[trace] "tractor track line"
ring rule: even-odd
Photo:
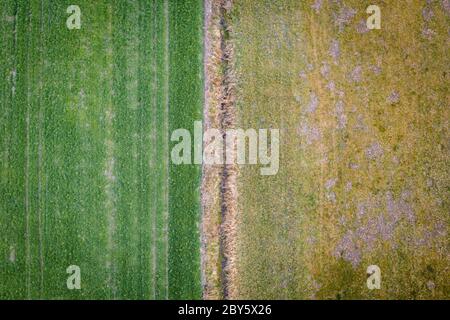
[[[26,64],[27,68],[26,79],[27,91],[26,124],[26,145],[25,156],[26,160],[25,171],[25,205],[26,249],[25,247],[26,255],[26,281],[27,299],[31,299],[31,273],[30,230],[30,215],[29,192],[29,185],[30,163],[30,111],[31,107],[30,76],[30,52],[32,49],[30,46],[30,41],[32,33],[32,27],[31,29],[32,21],[31,17],[32,15],[31,8],[27,8],[29,9],[28,16],[29,21],[28,22],[27,49],[27,60]]]
[[[157,151],[155,135],[156,137],[156,116],[158,111],[157,108],[157,101],[156,97],[157,93],[157,69],[156,62],[157,56],[156,33],[157,19],[156,14],[153,14],[151,35],[152,37],[153,52],[152,63],[153,81],[152,86],[153,90],[152,91],[153,95],[152,100],[153,113],[152,130],[152,157],[151,161],[156,165],[156,157]],[[156,299],[157,294],[156,289],[157,255],[156,257],[157,247],[157,239],[156,234],[157,230],[156,226],[157,222],[157,204],[155,203],[157,200],[156,194],[157,184],[157,179],[152,179],[153,184],[152,191],[152,201],[154,201],[153,209],[152,222],[152,235],[151,233],[152,241],[152,281],[153,299]],[[152,3],[155,5],[155,2]]]
[[[42,196],[42,185],[43,183],[42,178],[44,167],[43,163],[44,159],[44,153],[43,149],[45,148],[44,134],[43,129],[45,108],[42,102],[42,95],[39,95],[39,103],[38,126],[38,204],[37,208],[38,214],[39,261],[40,269],[40,286],[39,297],[42,298],[44,290],[44,249],[42,225],[42,208],[43,206],[45,211],[45,197]],[[45,44],[43,39],[44,29],[44,9],[43,0],[41,0],[40,25],[40,41],[39,60],[41,68],[39,76],[39,92],[42,93],[43,87],[42,74],[43,74],[42,70],[44,67],[42,50],[43,50]]]
[[[115,177],[115,166],[114,153],[115,146],[112,132],[113,128],[114,109],[112,98],[111,98],[114,94],[113,80],[108,80],[108,85],[111,89],[112,94],[109,98],[109,102],[106,112],[106,158],[106,186],[105,186],[107,215],[108,219],[108,257],[107,266],[109,270],[107,281],[113,299],[117,299],[117,291],[115,279],[116,271],[114,248],[114,242],[116,226],[116,219],[117,212],[115,204],[116,200],[114,187]],[[113,27],[112,6],[110,3],[107,8],[108,16],[108,42],[107,57],[110,74],[113,75]]]
[[[163,34],[164,48],[164,77],[163,82],[164,104],[164,124],[165,140],[163,144],[163,154],[166,155],[166,160],[164,174],[164,204],[163,215],[165,230],[164,236],[165,268],[165,299],[169,299],[169,281],[168,283],[169,275],[169,267],[168,263],[169,249],[168,242],[169,244],[169,208],[168,210],[169,196],[168,184],[170,160],[169,151],[169,102],[169,26],[169,15],[168,0],[164,0],[164,30]]]

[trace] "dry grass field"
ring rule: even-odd
[[[377,1],[381,11],[381,30],[368,30],[366,8],[373,2],[352,0],[270,1],[235,0],[225,2],[222,14],[223,41],[233,48],[232,65],[235,69],[231,77],[236,93],[229,107],[235,115],[233,126],[244,128],[277,128],[281,129],[280,148],[280,170],[276,176],[261,176],[257,166],[240,166],[236,181],[237,193],[225,201],[237,202],[237,212],[222,209],[225,219],[233,218],[232,238],[222,237],[227,257],[222,260],[222,292],[230,298],[315,299],[395,299],[449,298],[449,236],[449,86],[449,1]],[[381,290],[368,290],[366,269],[371,265],[379,265],[382,275]]]

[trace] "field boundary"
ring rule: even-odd
[[[216,166],[202,166],[202,275],[203,295],[205,299],[231,298],[236,296],[236,288],[235,284],[236,272],[235,264],[237,196],[236,180],[238,169],[236,164],[227,164]],[[235,127],[235,87],[234,64],[234,48],[232,43],[229,39],[231,29],[226,20],[232,6],[232,0],[223,0],[213,4],[211,0],[205,0],[205,54],[204,58],[205,70],[205,83],[204,132],[211,128],[219,128],[224,139],[228,136],[225,130]]]

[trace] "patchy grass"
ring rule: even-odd
[[[280,171],[276,176],[261,177],[256,167],[243,166],[238,180],[239,206],[237,265],[238,273],[236,298],[314,298],[318,299],[383,298],[448,298],[448,197],[449,170],[448,129],[449,108],[448,81],[448,27],[449,12],[445,10],[445,1],[419,2],[381,2],[382,29],[369,31],[364,29],[368,1],[234,1],[232,20],[232,38],[235,43],[238,88],[237,117],[238,127],[281,128]],[[382,290],[369,291],[366,286],[366,267],[377,264],[382,270]]]

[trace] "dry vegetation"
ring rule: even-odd
[[[241,0],[234,2],[229,21],[232,27],[231,40],[235,45],[235,55],[237,86],[236,125],[243,128],[281,128],[280,171],[275,177],[261,177],[256,167],[246,166],[239,168],[238,186],[237,242],[234,248],[236,277],[232,279],[231,298],[330,298],[334,299],[369,298],[449,298],[449,263],[448,259],[449,111],[449,5],[448,1],[378,1],[382,14],[382,30],[365,29],[367,2],[354,0],[278,1],[257,1]],[[377,264],[382,270],[382,290],[369,291],[366,286],[366,267]]]
[[[236,183],[237,167],[233,165],[219,165],[217,166],[204,166],[203,171],[202,194],[203,204],[203,237],[202,246],[204,286],[204,298],[210,299],[225,298],[231,297],[235,289],[233,285],[236,274],[235,264],[236,214],[237,196]],[[222,135],[226,140],[226,129],[235,127],[235,103],[234,48],[229,39],[231,28],[228,24],[228,15],[232,6],[232,1],[227,0],[205,2],[205,64],[206,68],[205,83],[204,131],[210,128],[220,128]]]

